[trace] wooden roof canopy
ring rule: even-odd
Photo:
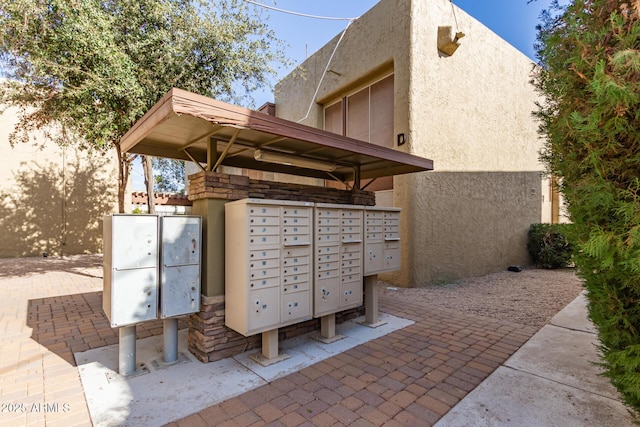
[[[221,165],[326,179],[355,182],[358,189],[360,180],[409,173],[433,170],[433,161],[402,152],[346,137],[219,101],[174,87],[148,111],[121,139],[120,145],[123,152],[194,161],[204,170],[213,171]],[[281,160],[285,157],[299,159],[294,163]],[[264,161],[268,157],[276,157],[277,163]]]

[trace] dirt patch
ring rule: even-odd
[[[577,277],[573,269],[558,269],[554,270],[538,269],[526,269],[518,273],[506,271],[460,280],[449,284],[416,288],[396,288],[382,281],[378,283],[378,293],[382,295],[404,301],[438,306],[476,315],[510,321],[521,324],[542,327],[559,311],[576,298],[583,289],[581,279]]]

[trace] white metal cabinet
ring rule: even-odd
[[[161,261],[160,302],[160,317],[165,318],[178,316],[197,312],[199,308],[200,296],[201,270],[201,218],[197,216],[165,216],[160,218],[161,222]]]
[[[225,207],[225,282],[226,326],[246,336],[252,335],[302,321],[311,318],[312,230],[311,226],[313,203],[256,199],[246,199],[228,203]]]
[[[365,207],[364,233],[365,237],[364,248],[364,274],[366,276],[400,269],[401,264],[400,253],[400,214],[401,210],[397,208],[377,207]]]
[[[363,237],[362,233],[363,217],[363,206],[316,203],[315,208],[315,235],[314,306],[314,317],[319,317],[361,305],[363,301],[362,280],[363,275],[362,264]]]
[[[110,322],[111,327],[121,327],[157,318],[158,302],[159,261],[158,242],[159,228],[158,215],[136,215],[116,214],[104,217],[103,232],[104,279],[103,284],[103,309]]]

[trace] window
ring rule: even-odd
[[[326,107],[324,111],[325,130],[381,146],[394,148],[394,76],[390,75]],[[367,189],[373,191],[393,189],[393,177],[378,178]],[[368,181],[363,181],[362,186],[366,185]]]

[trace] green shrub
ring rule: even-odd
[[[567,267],[571,264],[572,254],[572,248],[566,236],[566,228],[570,225],[566,224],[539,224],[531,224],[528,234],[528,241],[527,248],[532,258],[534,263],[537,267],[550,269]]]
[[[571,0],[562,7],[554,0],[551,9],[543,14],[538,36],[537,47],[540,66],[535,71],[535,85],[544,98],[538,105],[536,115],[540,120],[540,131],[546,137],[541,157],[549,172],[558,177],[572,223],[570,241],[575,247],[573,259],[587,291],[589,316],[597,328],[604,373],[623,396],[625,402],[640,416],[640,48],[640,3],[620,0]]]

